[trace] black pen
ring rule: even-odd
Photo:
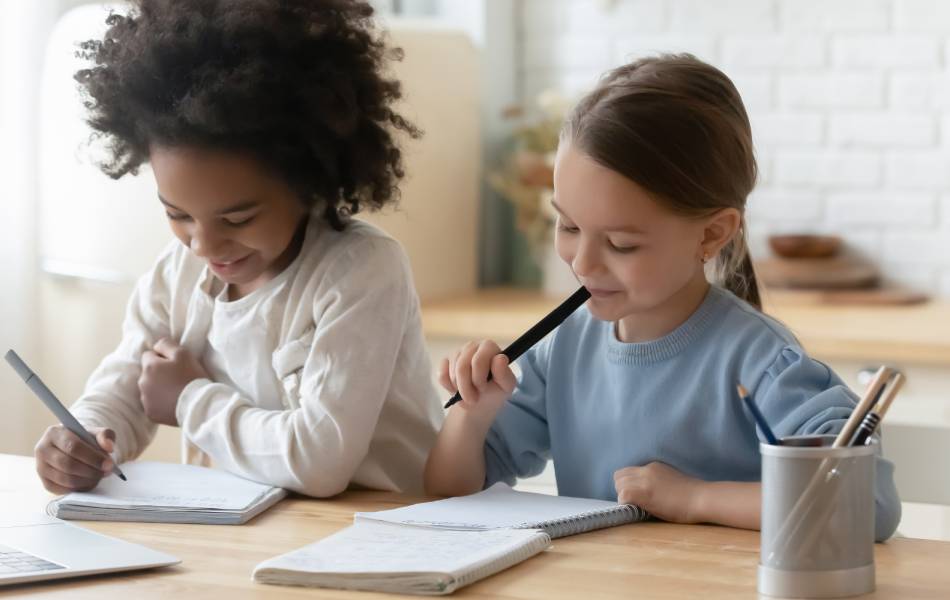
[[[904,378],[902,374],[897,372],[890,381],[885,394],[883,389],[879,393],[880,405],[869,410],[854,434],[849,445],[852,446],[859,446],[868,444],[872,435],[880,424],[904,382]]]
[[[526,351],[541,340],[573,313],[591,297],[590,293],[583,285],[567,299],[503,350],[502,352],[508,359],[512,363]],[[461,400],[460,392],[456,392],[443,407],[448,408]],[[493,378],[489,371],[488,380]]]

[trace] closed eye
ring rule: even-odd
[[[225,219],[224,221],[228,226],[233,227],[240,227],[248,224],[258,215],[253,215],[239,220],[235,220]]]
[[[628,246],[619,246],[612,244],[614,243],[609,243],[610,248],[614,251],[620,253],[631,253],[636,251],[640,249],[640,246],[636,245]]]

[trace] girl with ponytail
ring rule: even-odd
[[[757,530],[760,522],[760,459],[756,427],[737,397],[737,383],[744,385],[778,436],[832,434],[841,429],[858,399],[827,366],[810,358],[785,326],[765,315],[746,243],[745,204],[757,177],[749,119],[735,86],[721,71],[687,54],[645,58],[606,73],[597,87],[578,103],[564,125],[555,165],[553,205],[558,214],[555,247],[593,297],[543,341],[519,358],[520,374],[516,379],[498,345],[491,341],[471,342],[441,364],[441,383],[450,392],[459,391],[463,400],[452,408],[426,464],[426,491],[443,495],[468,494],[498,482],[537,475],[553,459],[559,495],[600,498],[638,505],[660,519],[678,522],[709,522]],[[901,513],[890,462],[877,458],[876,537],[881,541],[894,533]]]

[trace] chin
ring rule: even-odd
[[[593,298],[588,301],[586,305],[591,315],[598,320],[607,321],[615,321],[630,312],[625,310],[621,303],[614,300],[608,300]]]
[[[592,316],[603,321],[615,322],[634,314],[648,312],[654,309],[661,303],[648,301],[642,298],[632,297],[628,294],[624,294],[616,298],[601,299],[594,298],[587,303],[588,309]]]

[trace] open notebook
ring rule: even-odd
[[[475,494],[408,506],[385,511],[360,513],[355,514],[355,521],[376,521],[445,529],[482,530],[507,528],[544,530],[552,539],[643,520],[650,516],[638,506],[622,505],[607,501],[515,491],[504,483],[497,483],[487,489]]]
[[[508,568],[546,549],[551,543],[549,535],[537,530],[445,531],[367,522],[355,524],[320,541],[261,563],[253,570],[254,581],[265,583],[427,595],[449,594],[459,588]]]
[[[281,500],[287,494],[283,489],[247,480],[224,471],[191,465],[153,462],[133,462],[120,465],[129,480],[124,482],[113,475],[103,479],[91,492],[74,492],[52,501],[47,507],[47,512],[52,516],[64,519],[176,523],[221,524],[242,524]]]
[[[606,501],[555,496],[515,491],[502,482],[473,495],[423,503],[386,511],[356,513],[353,526],[306,547],[261,563],[252,574],[258,582],[421,594],[444,594],[523,561],[546,548],[551,539],[645,519],[649,516],[640,508]]]

